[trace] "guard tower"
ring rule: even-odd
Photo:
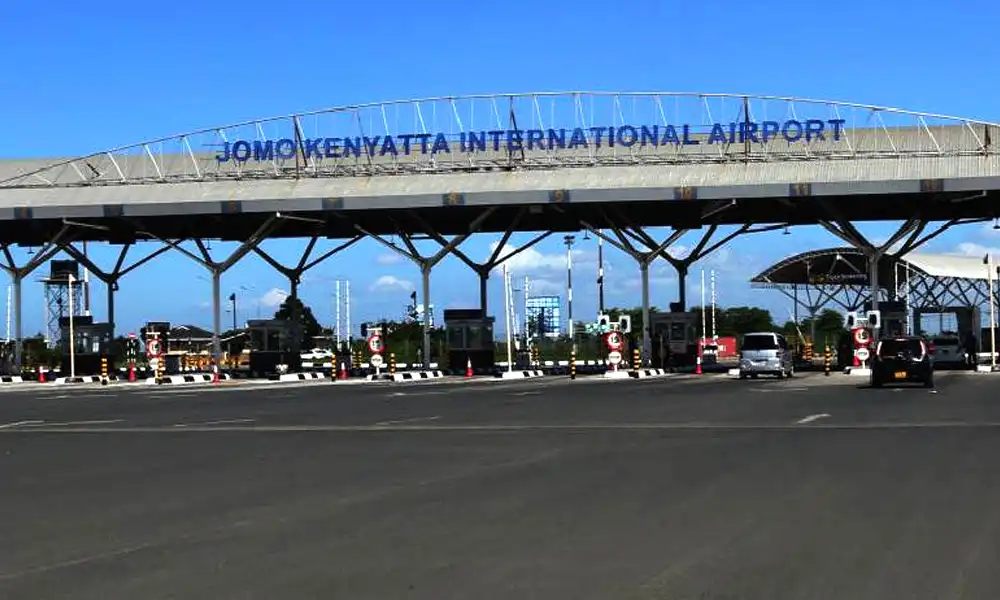
[[[48,277],[43,279],[46,314],[46,336],[48,345],[51,349],[61,344],[62,338],[61,320],[71,315],[75,317],[82,314],[83,297],[82,290],[84,285],[80,278],[80,271],[78,262],[74,260],[51,260],[50,265],[50,273]],[[70,296],[72,296],[72,306],[70,306]],[[72,286],[72,294],[69,293]]]

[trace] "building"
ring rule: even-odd
[[[561,336],[561,300],[559,296],[536,296],[527,298],[526,309],[531,336],[535,337],[539,335],[550,338],[555,338]]]

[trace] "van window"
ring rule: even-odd
[[[936,337],[932,339],[932,343],[936,346],[960,346],[959,339],[956,337],[949,337]]]
[[[774,335],[748,335],[743,338],[742,349],[747,351],[766,350],[776,350],[780,348]]]
[[[923,349],[919,340],[913,339],[893,340],[884,340],[880,343],[879,354],[882,357],[894,357],[902,355],[919,356],[923,355]]]

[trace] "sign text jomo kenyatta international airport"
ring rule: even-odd
[[[517,129],[464,132],[456,136],[439,133],[400,134],[396,135],[264,140],[239,140],[225,143],[216,157],[217,162],[287,160],[301,153],[305,158],[332,159],[368,156],[393,156],[419,154],[466,153],[532,150],[555,150],[594,147],[651,147],[714,144],[786,142],[791,143],[828,140],[839,141],[843,133],[844,119],[803,120],[715,123],[706,135],[696,134],[692,125],[612,126],[566,129]]]

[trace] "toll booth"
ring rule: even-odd
[[[908,317],[906,303],[900,300],[894,300],[890,301],[880,301],[878,307],[881,318],[880,337],[899,336],[904,335],[907,330],[907,325]],[[863,308],[866,313],[871,309],[871,302],[869,301],[864,304]],[[919,315],[916,320],[919,324]]]
[[[107,358],[109,367],[114,366],[116,357],[111,354],[112,328],[111,323],[94,323],[92,316],[81,316],[73,316],[73,346],[74,354],[73,359],[76,375],[99,375],[101,371],[101,358]],[[71,340],[69,323],[70,317],[61,317],[59,321],[61,335],[59,345],[61,357],[61,371],[67,375],[71,372],[70,347]]]
[[[697,314],[692,312],[651,313],[651,325],[653,364],[664,367],[689,366],[695,364],[697,349]]]
[[[492,371],[495,366],[494,317],[488,317],[479,309],[446,309],[443,314],[448,344],[448,368],[455,373],[464,372],[467,366],[470,361],[474,371]]]
[[[248,320],[249,369],[251,377],[265,377],[278,372],[278,365],[287,365],[287,372],[300,372],[302,368],[302,359],[300,351],[296,348],[294,326],[291,321],[279,319]]]

